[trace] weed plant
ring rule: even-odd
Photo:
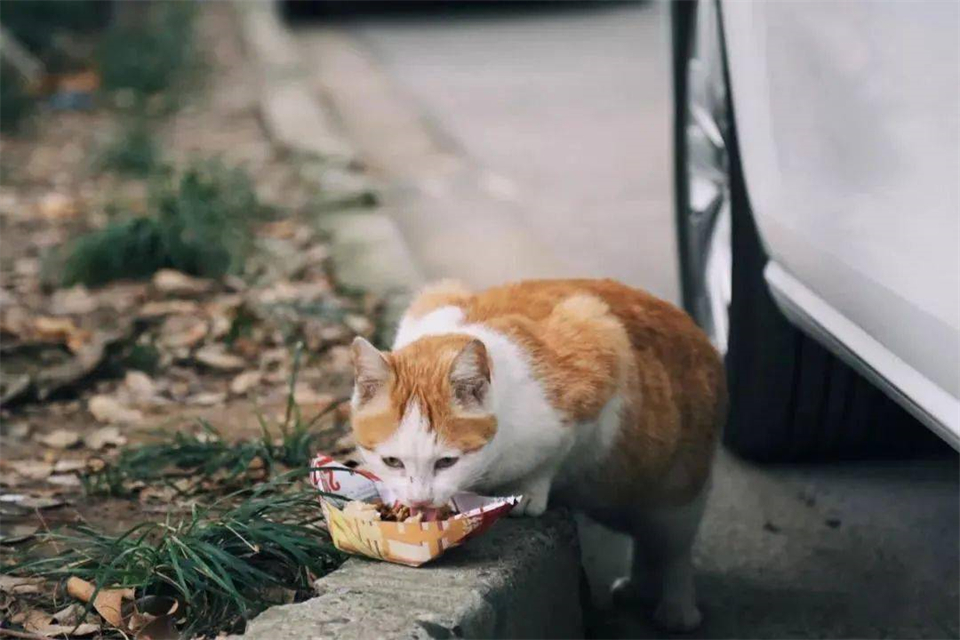
[[[164,442],[126,448],[115,463],[83,481],[90,494],[126,495],[131,482],[162,482],[170,469],[199,478],[220,477],[220,486],[229,486],[229,478],[240,479],[255,458],[262,459],[269,476],[250,487],[217,496],[194,496],[188,516],[139,524],[116,536],[81,524],[45,531],[19,556],[24,559],[1,568],[2,572],[64,581],[75,575],[102,588],[134,588],[137,596],[171,596],[180,602],[182,637],[215,636],[223,632],[241,632],[247,620],[267,607],[310,596],[313,581],[338,567],[345,558],[333,545],[322,521],[318,490],[306,481],[312,456],[326,445],[320,441],[325,432],[313,427],[342,403],[338,401],[309,420],[303,420],[293,396],[301,361],[302,345],[297,345],[284,419],[272,429],[261,418],[262,438],[229,444],[208,423],[202,437],[179,433]]]
[[[176,91],[187,72],[196,62],[197,48],[195,44],[195,21],[197,10],[193,3],[166,0],[145,6],[145,13],[140,20],[116,21],[104,35],[97,52],[97,59],[103,89],[107,91],[128,91],[134,98],[136,107],[147,97],[166,91]]]
[[[158,171],[152,183],[148,205],[150,215],[113,222],[101,229],[79,237],[66,247],[62,273],[62,284],[96,286],[118,279],[145,278],[164,268],[173,268],[192,275],[215,278],[240,271],[253,246],[252,225],[264,216],[265,208],[259,203],[250,178],[241,168],[229,168],[216,159],[192,162],[183,172]]]
[[[119,535],[108,535],[82,524],[43,533],[29,551],[30,559],[5,569],[12,573],[64,580],[75,575],[100,587],[134,588],[138,597],[150,595],[176,597],[183,612],[182,637],[212,636],[222,632],[241,632],[245,621],[269,606],[309,596],[313,581],[336,568],[344,560],[321,525],[322,516],[316,488],[304,488],[296,479],[307,471],[299,470],[225,497],[211,505],[195,507],[189,516],[176,521],[140,524]]]
[[[340,434],[336,429],[316,430],[316,426],[340,407],[349,398],[340,398],[309,419],[305,419],[295,401],[294,391],[300,370],[303,346],[299,342],[295,349],[283,421],[272,427],[261,414],[257,416],[262,430],[259,438],[237,442],[226,441],[217,429],[208,422],[200,421],[201,430],[199,434],[188,432],[164,433],[162,438],[156,442],[124,449],[115,461],[98,472],[81,478],[88,495],[126,496],[132,485],[139,482],[164,483],[169,476],[178,479],[186,477],[217,478],[225,487],[245,475],[257,458],[262,462],[269,477],[280,471],[307,468],[316,452],[328,448]]]

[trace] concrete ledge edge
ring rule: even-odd
[[[316,581],[318,596],[303,602],[271,608],[249,622],[244,639],[283,640],[334,638],[341,640],[387,639],[496,638],[560,638],[583,637],[579,561],[576,527],[567,512],[552,512],[539,519],[504,519],[483,535],[452,551],[433,564],[415,568],[359,559],[348,560],[343,567]]]

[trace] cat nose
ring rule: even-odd
[[[410,500],[408,506],[413,507],[426,507],[431,506],[431,500]]]

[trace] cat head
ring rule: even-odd
[[[464,334],[424,337],[394,352],[381,352],[363,338],[356,338],[352,346],[355,376],[351,408],[351,422],[356,441],[368,467],[382,479],[400,501],[414,506],[443,505],[457,492],[470,489],[483,475],[489,453],[489,445],[497,430],[497,422],[492,410],[491,363],[483,343]]]

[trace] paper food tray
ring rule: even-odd
[[[368,502],[379,500],[389,504],[394,500],[378,477],[369,472],[351,469],[320,453],[312,462],[311,481],[322,493],[340,495],[346,500],[339,500],[326,494],[319,497],[334,545],[344,552],[411,566],[418,566],[438,557],[446,551],[481,533],[506,514],[519,502],[519,496],[501,497],[487,497],[466,493],[457,494],[451,501],[459,513],[443,521],[408,523],[361,519],[342,512],[345,501],[354,500]]]

